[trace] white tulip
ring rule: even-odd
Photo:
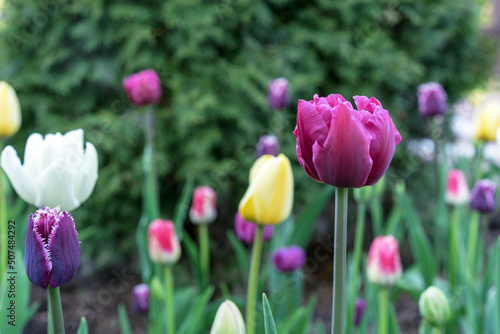
[[[78,128],[63,135],[59,133],[46,135],[45,139],[38,133],[31,134],[26,143],[24,159],[24,165],[22,165],[15,149],[11,146],[7,146],[2,152],[0,159],[0,164],[18,195],[25,201],[38,207],[44,206],[53,207],[60,206],[63,211],[70,211],[78,207],[91,195],[98,177],[98,163],[97,152],[93,144],[87,142],[84,151],[83,144],[84,131]]]

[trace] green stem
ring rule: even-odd
[[[147,108],[144,117],[144,130],[146,143],[143,161],[143,167],[146,177],[145,199],[149,223],[160,216],[159,203],[158,178],[156,166],[155,139],[155,117],[153,107],[151,106]]]
[[[54,334],[65,334],[63,314],[61,301],[59,287],[53,288],[49,286],[48,289],[49,303],[52,317],[53,331]]]
[[[457,277],[458,255],[458,240],[459,218],[459,212],[458,207],[454,206],[453,208],[452,219],[450,223],[451,224],[450,229],[449,252],[450,259],[449,260],[449,269],[448,278],[450,282],[451,292],[454,293],[457,282]]]
[[[201,288],[204,289],[207,285],[209,281],[209,272],[210,254],[209,241],[208,224],[201,224],[198,226],[199,238],[199,252],[200,264],[201,280],[202,284]]]
[[[472,213],[471,221],[469,227],[468,237],[467,250],[467,263],[469,271],[470,277],[474,277],[476,252],[477,242],[478,235],[479,223],[482,219],[482,215],[476,212]]]
[[[0,166],[0,278],[2,278],[7,270],[7,259],[8,251],[7,247],[8,241],[7,233],[8,223],[7,213],[6,196],[6,191],[7,185],[6,178],[4,174],[3,170]],[[0,141],[0,153],[2,150],[3,146]]]
[[[333,282],[333,296],[332,319],[332,334],[344,334],[345,316],[345,294],[346,260],[347,226],[348,188],[336,188],[336,189],[335,210],[336,208],[335,217],[334,255]]]
[[[170,265],[166,265],[164,275],[165,273],[165,281],[166,293],[165,298],[166,314],[167,330],[168,328],[167,334],[175,334],[175,327],[174,292],[174,287],[173,280],[172,269]]]
[[[379,293],[379,313],[378,330],[377,334],[387,334],[388,332],[388,292],[386,287],[381,287]]]
[[[263,240],[263,225],[257,224],[257,228],[254,240],[251,259],[247,292],[246,314],[247,330],[247,334],[254,334],[256,326],[255,319],[255,309],[259,271],[261,259]]]
[[[475,180],[480,180],[482,177],[482,171],[481,164],[483,160],[484,151],[485,143],[482,141],[481,140],[478,144],[476,161],[475,162]]]
[[[349,295],[349,299],[348,303],[347,314],[346,333],[350,333],[351,326],[354,322],[355,301],[357,296],[359,270],[362,252],[364,237],[365,224],[366,218],[366,203],[361,201],[358,202],[355,240],[353,257],[351,271],[351,287]]]

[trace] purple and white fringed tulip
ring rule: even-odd
[[[26,235],[25,258],[25,264],[27,275],[31,282],[40,287],[46,290],[48,286],[55,288],[70,281],[76,274],[78,270],[80,262],[80,244],[74,222],[72,216],[66,211],[61,212],[59,207],[52,209],[47,207],[43,207],[30,215]]]

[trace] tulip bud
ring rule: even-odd
[[[152,276],[150,284],[151,288],[150,290],[153,297],[157,300],[163,300],[165,295],[165,291],[162,283],[158,277],[159,276]]]
[[[355,302],[355,316],[354,320],[355,326],[358,326],[361,322],[363,316],[367,306],[367,302],[365,300],[361,299],[357,299]]]
[[[460,205],[469,202],[470,195],[469,192],[469,187],[465,175],[462,171],[457,169],[449,170],[445,195],[445,199],[448,204],[455,205]]]
[[[475,138],[486,141],[495,141],[497,129],[500,128],[500,95],[493,95],[495,96],[490,96],[482,102],[475,112],[476,117],[475,122]]]
[[[285,272],[289,272],[297,270],[304,266],[306,262],[306,254],[304,250],[299,246],[291,246],[289,247],[283,247],[279,248],[273,253],[272,258],[275,267],[278,271]]]
[[[141,106],[158,103],[161,98],[162,90],[160,80],[157,73],[151,69],[147,69],[131,75],[125,78],[122,83],[128,98],[133,105]]]
[[[447,96],[443,88],[440,83],[434,82],[430,82],[428,83],[419,85],[418,90],[418,101],[419,109],[421,116],[426,117],[432,117],[436,115],[441,115],[445,113],[447,108]]]
[[[289,84],[287,78],[278,78],[270,81],[268,89],[268,98],[269,104],[271,108],[277,110],[285,108],[290,104],[290,96],[288,90]]]
[[[280,154],[276,157],[269,155],[265,155],[256,160],[250,171],[250,184],[246,192],[239,205],[239,212],[244,219],[250,221],[265,225],[281,223],[290,215],[293,203],[293,175],[289,159],[284,154]]]
[[[266,154],[276,156],[279,154],[280,148],[279,144],[278,139],[276,136],[272,135],[264,135],[262,136],[261,136],[258,142],[256,147],[256,151],[255,155],[257,159]]]
[[[240,311],[236,305],[230,300],[227,300],[222,303],[218,309],[212,326],[209,334],[244,334],[246,333],[244,321]]]
[[[398,281],[402,274],[402,267],[399,252],[398,241],[391,235],[386,236],[379,236],[375,238],[370,247],[368,257],[368,268],[367,272],[368,276],[368,280],[372,283],[383,286],[392,286]]]
[[[423,318],[432,325],[438,327],[442,326],[450,320],[451,316],[451,309],[447,298],[445,294],[438,288],[434,286],[429,286],[421,295],[419,301],[419,311]]]
[[[25,264],[27,276],[33,284],[45,289],[49,286],[55,288],[70,281],[76,274],[78,270],[80,262],[80,244],[74,222],[72,216],[66,211],[59,213],[59,206],[54,209],[43,207],[30,215],[26,232],[25,257]]]
[[[238,238],[247,244],[253,244],[256,232],[257,227],[256,223],[248,221],[242,218],[238,211],[237,211],[234,221],[236,234]],[[263,241],[266,242],[272,238],[274,230],[274,226],[270,225],[264,226],[263,233]]]
[[[472,190],[471,199],[471,203],[470,201],[471,208],[479,211],[485,213],[494,211],[495,207],[495,201],[496,183],[486,179],[477,181]]]
[[[148,226],[148,244],[149,254],[152,261],[157,264],[167,265],[176,263],[180,257],[181,253],[180,244],[176,234],[175,227],[171,220],[156,219]]]
[[[211,223],[215,220],[217,216],[217,212],[216,203],[217,196],[215,192],[211,187],[207,186],[198,186],[194,191],[192,205],[190,211],[190,219],[193,223],[198,224],[206,224]]]
[[[134,288],[132,292],[132,306],[135,312],[142,314],[144,314],[148,313],[149,309],[149,287],[145,284],[139,284],[134,287]]]
[[[19,101],[16,94],[15,90],[11,86],[5,82],[1,81],[0,84],[0,138],[5,137],[10,137],[17,133],[20,127],[21,123],[21,114]]]

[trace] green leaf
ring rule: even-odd
[[[265,333],[268,334],[277,334],[276,324],[275,323],[269,303],[265,293],[262,294],[263,309],[264,317]]]
[[[184,186],[181,196],[176,205],[174,212],[174,222],[176,227],[176,231],[179,239],[181,242],[183,237],[184,224],[192,197],[194,184],[193,183],[193,178],[189,177]]]
[[[316,324],[316,334],[326,334],[326,331],[322,322],[318,321]]]
[[[227,233],[228,238],[235,253],[238,264],[243,280],[246,280],[248,276],[249,262],[250,256],[249,258],[249,253],[247,249],[241,241],[240,241],[232,230],[228,230]]]
[[[306,248],[313,233],[316,220],[323,211],[325,206],[332,197],[335,187],[328,186],[320,191],[315,199],[310,202],[300,213],[295,221],[295,226],[292,234],[289,240],[288,244],[298,245],[304,248]]]
[[[196,244],[187,233],[185,233],[182,241],[184,248],[185,249],[192,264],[192,267],[195,272],[196,278],[199,286],[201,286],[201,274],[199,268],[199,253],[198,248]]]
[[[138,249],[140,265],[142,281],[145,282],[149,282],[153,272],[153,265],[149,257],[148,250],[147,235],[147,231],[149,223],[147,217],[144,213],[141,218],[137,227],[135,236]]]
[[[196,298],[191,307],[180,327],[177,334],[185,334],[198,333],[200,330],[200,324],[202,323],[204,312],[206,306],[213,294],[214,290],[213,286],[209,286],[198,298]]]
[[[127,313],[125,307],[121,302],[118,306],[119,319],[121,331],[122,334],[131,334],[133,333],[131,327]]]
[[[88,334],[88,329],[87,322],[85,317],[82,317],[78,328],[77,334]]]

